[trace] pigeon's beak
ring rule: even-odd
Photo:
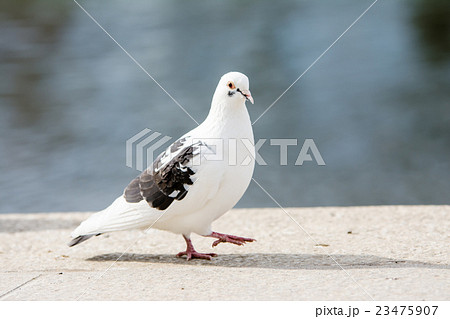
[[[245,97],[247,101],[250,101],[253,105],[254,103],[254,101],[252,95],[251,97],[251,92],[248,90],[242,90],[238,89],[239,92]]]

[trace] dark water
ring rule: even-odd
[[[449,0],[400,1],[380,1],[254,126],[255,138],[309,138],[313,138],[327,165],[322,167],[308,161],[302,166],[293,165],[301,146],[289,148],[288,166],[280,166],[278,148],[265,143],[260,153],[269,165],[255,168],[255,179],[284,206],[403,204],[450,204],[450,25]],[[145,127],[176,138],[195,125],[142,70],[137,67],[86,15],[73,1],[8,1],[0,0],[0,213],[50,211],[98,210],[109,204],[138,172],[125,166],[125,141]],[[370,1],[243,1],[79,1],[195,118],[202,120],[207,114],[211,97],[220,76],[227,71],[238,70],[248,75],[256,104],[248,108],[254,120],[370,5]],[[238,206],[243,207],[275,206],[270,198],[253,183]]]

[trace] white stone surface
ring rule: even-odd
[[[450,206],[375,206],[362,207],[291,208],[286,209],[301,226],[301,228],[279,208],[233,210],[213,224],[216,231],[254,238],[258,241],[241,247],[223,243],[211,249],[213,239],[193,236],[194,246],[200,252],[215,252],[220,255],[212,261],[179,259],[174,255],[186,247],[181,236],[153,230],[148,235],[138,231],[115,233],[99,236],[72,248],[66,246],[71,230],[90,214],[83,213],[0,214],[0,300],[271,300],[370,300],[372,296],[376,300],[450,300]],[[114,262],[124,252],[120,261]]]

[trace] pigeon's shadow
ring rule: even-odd
[[[427,263],[417,261],[392,259],[371,255],[348,255],[338,254],[334,255],[308,254],[284,254],[278,253],[270,254],[266,253],[244,254],[224,254],[214,258],[210,261],[196,259],[188,261],[184,258],[178,258],[173,255],[161,254],[162,255],[150,254],[131,254],[111,253],[92,257],[86,260],[98,262],[107,261],[130,262],[137,262],[155,264],[199,265],[213,267],[254,268],[289,269],[341,269],[340,267],[345,269],[378,268],[421,268],[450,269],[450,265]]]

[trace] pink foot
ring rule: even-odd
[[[191,260],[192,259],[204,259],[211,260],[212,257],[216,257],[217,255],[218,254],[210,253],[199,253],[194,250],[192,251],[186,251],[180,252],[175,256],[180,257],[181,257],[185,255],[187,256],[187,261]]]
[[[211,260],[212,257],[216,257],[217,255],[218,254],[210,253],[200,253],[196,251],[195,250],[192,243],[190,239],[184,235],[183,236],[187,245],[186,251],[181,252],[176,255],[177,257],[181,257],[185,255],[186,255],[188,261],[195,258],[200,259],[204,259]]]
[[[247,238],[231,235],[218,233],[213,231],[209,237],[217,238],[219,239],[214,242],[213,241],[212,247],[216,247],[219,243],[226,242],[232,243],[236,245],[243,245],[247,242],[252,242],[257,240],[251,238]]]

